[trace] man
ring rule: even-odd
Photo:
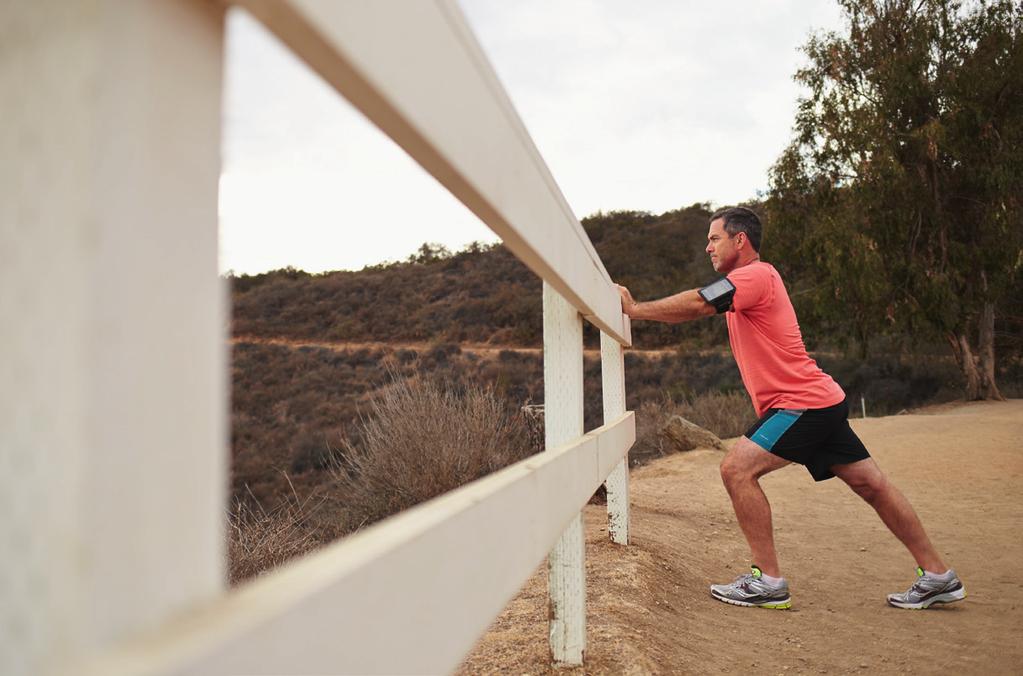
[[[721,462],[721,476],[752,554],[752,571],[729,584],[711,585],[711,595],[720,601],[741,606],[784,609],[791,607],[788,585],[780,570],[774,544],[770,505],[759,484],[759,478],[792,462],[804,465],[817,482],[837,476],[876,510],[883,522],[916,558],[918,578],[906,593],[888,594],[887,601],[895,607],[917,609],[965,599],[965,591],[955,572],[947,567],[932,545],[909,501],[890,483],[849,426],[845,392],[807,354],[789,297],[776,269],[759,259],[762,225],[754,212],[743,207],[721,209],[711,217],[706,250],[716,271],[728,277],[702,289],[694,289],[651,302],[636,302],[627,288],[619,286],[624,311],[630,318],[676,323],[725,312],[732,352],[759,419],[734,445]]]

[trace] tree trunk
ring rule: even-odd
[[[996,384],[994,341],[994,304],[985,301],[979,323],[979,339],[978,350],[980,361],[980,394],[983,399],[1005,401]]]
[[[980,386],[981,382],[974,355],[969,343],[967,336],[963,333],[950,332],[946,336],[954,355],[964,377],[965,385],[965,397],[967,401],[981,399]]]
[[[859,357],[861,361],[867,361],[869,354],[869,345],[870,335],[869,331],[865,328],[864,323],[861,323],[856,332],[859,351]]]

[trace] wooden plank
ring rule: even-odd
[[[544,395],[545,444],[547,448],[554,448],[584,433],[584,374],[582,320],[576,308],[559,294],[553,286],[544,281],[543,290]],[[585,536],[581,516],[577,513],[551,552],[548,561],[548,587],[550,608],[549,633],[551,655],[554,662],[563,665],[582,665],[586,644],[585,581]]]
[[[0,118],[0,249],[5,263],[0,268],[0,430],[0,502],[0,674],[51,673],[221,594],[226,585],[224,515],[227,481],[226,293],[217,268],[217,202],[222,84],[223,5],[203,0],[96,0],[86,3],[17,1],[0,8]]]
[[[365,2],[329,0],[241,0],[238,4],[245,7],[307,63],[499,235],[513,253],[575,306],[587,319],[625,345],[631,342],[622,320],[619,297],[599,257],[564,198],[454,0],[407,2],[396,0]]]
[[[603,413],[605,420],[618,419],[626,409],[623,346],[611,337],[601,331],[601,358]],[[628,455],[626,454],[609,474],[605,484],[607,492],[608,532],[611,540],[619,544],[627,545],[629,541],[629,490]]]
[[[599,470],[621,458],[635,432],[632,412],[563,446],[544,452],[391,518],[243,586],[209,608],[167,625],[163,630],[75,672],[97,676],[232,673],[261,674],[360,673],[364,674],[445,673],[454,670],[493,620],[533,572],[603,479]]]

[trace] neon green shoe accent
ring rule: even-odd
[[[764,604],[755,606],[759,608],[772,609],[778,609],[783,610],[791,608],[791,601],[785,601],[785,602],[774,604]]]
[[[756,578],[760,578],[762,575],[762,571],[755,565],[751,565],[751,569],[753,577]]]
[[[922,577],[924,574],[924,572],[922,568],[921,567],[917,567],[916,570],[918,577]]]

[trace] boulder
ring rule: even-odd
[[[658,433],[677,449],[677,451],[686,451],[698,448],[710,448],[724,450],[725,447],[720,438],[711,432],[697,425],[678,415],[672,415]]]

